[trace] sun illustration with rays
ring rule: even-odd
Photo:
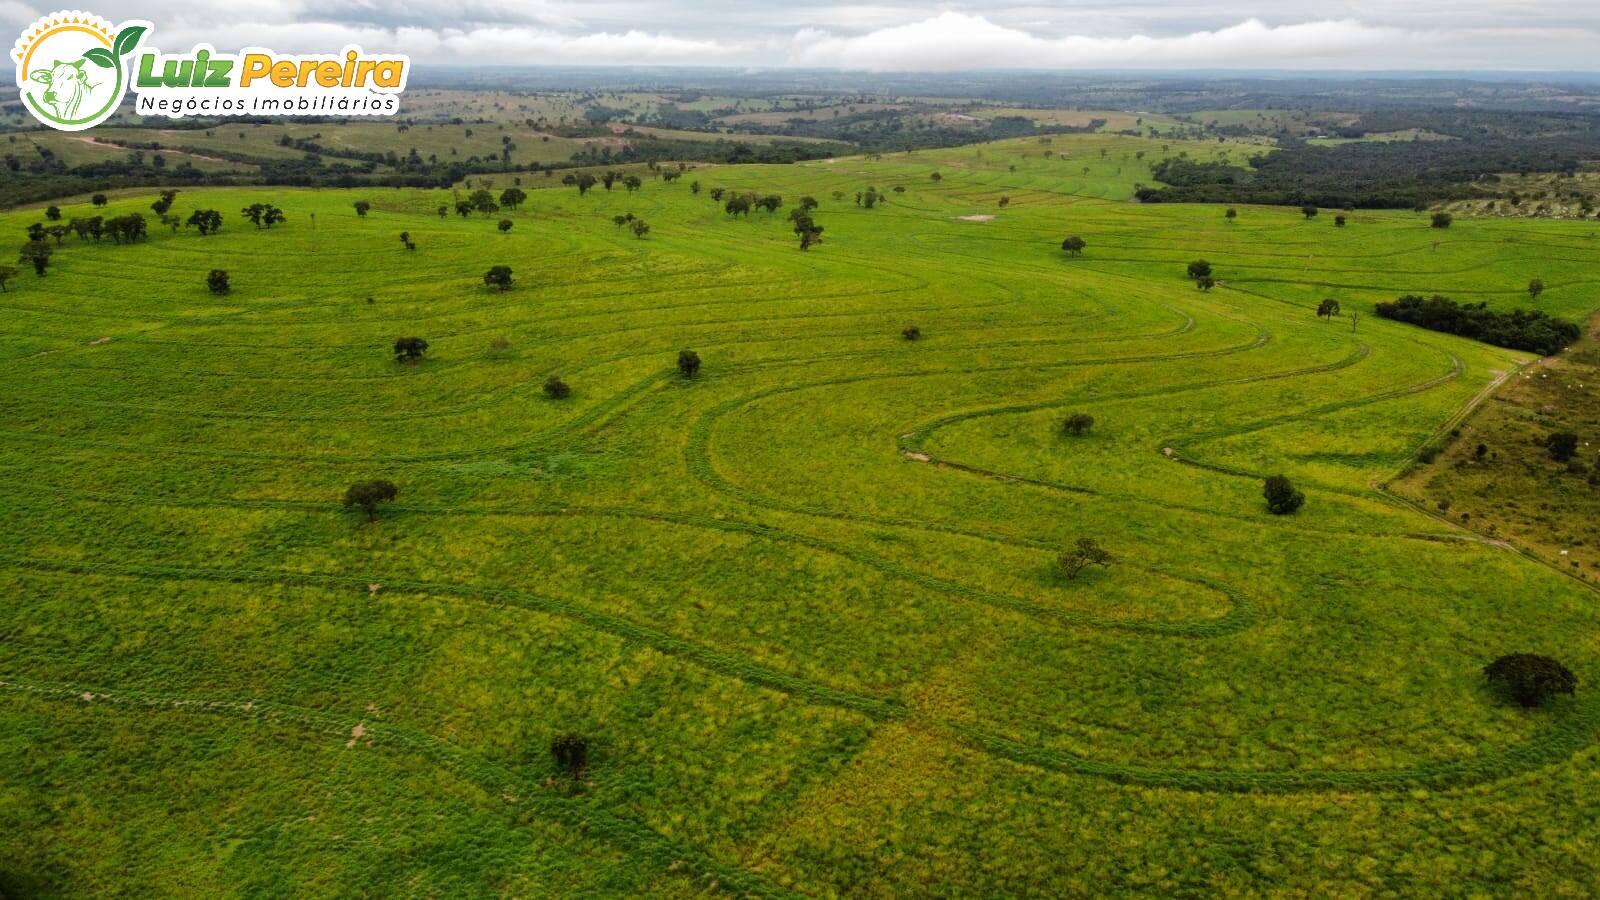
[[[150,27],[148,22],[125,22],[119,27],[91,13],[64,10],[40,18],[22,32],[12,51],[17,73],[16,82],[28,110],[41,122],[58,130],[77,131],[97,125],[113,114],[126,93],[129,79],[123,60],[134,50]]]

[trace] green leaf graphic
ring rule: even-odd
[[[116,60],[112,57],[111,52],[103,48],[96,47],[89,50],[83,54],[83,58],[87,59],[104,68],[113,68]]]
[[[131,26],[119,32],[114,41],[113,53],[118,57],[124,56],[133,50],[147,29],[143,26]]]

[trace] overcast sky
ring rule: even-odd
[[[148,0],[84,0],[70,4],[116,21],[139,17],[154,22],[153,45],[170,53],[204,40],[226,51],[250,44],[288,52],[332,52],[351,42],[373,51],[404,52],[427,63],[797,66],[875,70],[942,70],[984,68],[1198,68],[1600,70],[1600,0],[1214,0],[1075,0],[1029,3],[984,0],[939,4],[892,1],[811,5],[779,0],[404,0]],[[0,0],[0,24],[13,33],[39,15],[59,8],[32,0]]]

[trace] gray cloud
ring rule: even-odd
[[[807,7],[775,0],[683,0],[667,3],[638,0],[330,0],[215,0],[206,4],[175,0],[95,3],[91,10],[110,19],[147,18],[155,23],[154,43],[169,50],[204,40],[223,48],[253,44],[289,51],[326,51],[353,42],[370,49],[406,52],[423,63],[596,64],[814,66],[874,70],[1025,67],[1040,68],[1578,69],[1600,69],[1593,56],[1600,43],[1600,4],[1534,0],[1510,4],[1472,0],[1220,0],[1204,3],[1142,0],[1039,3],[969,0],[938,5],[892,0]],[[0,26],[15,32],[42,12],[55,11],[32,0],[0,0]]]

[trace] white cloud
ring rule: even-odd
[[[1337,64],[1350,56],[1384,48],[1399,48],[1404,40],[1415,44],[1416,34],[1401,29],[1368,26],[1354,20],[1331,20],[1273,27],[1253,18],[1231,27],[1171,37],[1039,37],[1021,30],[995,24],[980,16],[948,12],[916,23],[883,28],[858,36],[840,37],[810,28],[797,33],[789,57],[795,65],[867,70],[948,70],[994,68],[1111,68],[1240,67],[1270,63],[1291,67]]]
[[[406,52],[421,63],[529,65],[643,65],[808,66],[871,70],[953,70],[978,68],[1481,69],[1596,69],[1594,47],[1600,43],[1600,3],[1554,0],[1297,0],[933,0],[823,0],[823,6],[804,7],[776,0],[204,0],[96,0],[95,12],[114,20],[137,17],[155,22],[154,44],[173,51],[204,41],[222,48],[263,45],[289,52],[326,52],[354,42],[372,51]],[[38,0],[0,0],[0,32],[15,30],[64,2],[41,7]]]
[[[282,52],[327,52],[351,42],[371,51],[404,53],[421,62],[521,65],[574,65],[687,64],[710,65],[730,62],[740,49],[714,40],[698,40],[636,30],[575,34],[544,28],[521,26],[483,26],[466,29],[438,29],[414,27],[385,28],[322,22],[275,24],[252,23],[163,29],[158,23],[152,44],[169,52],[203,41],[221,48],[264,46]]]

